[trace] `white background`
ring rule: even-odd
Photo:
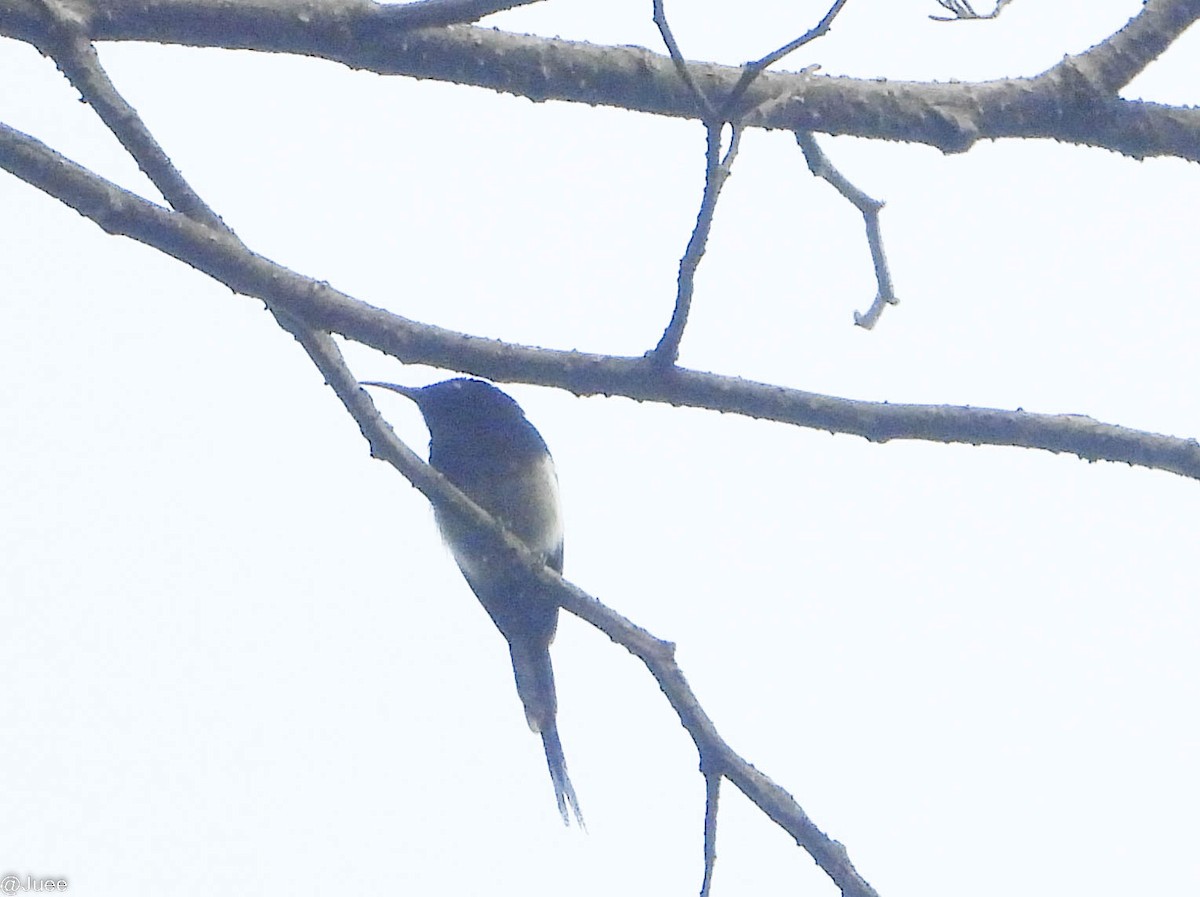
[[[526,730],[503,643],[439,543],[426,502],[368,448],[300,349],[256,302],[95,225],[7,175],[0,178],[0,423],[0,872],[66,877],[74,894],[695,894],[700,882],[703,785],[694,748],[644,668],[584,624],[564,617],[555,649],[562,738],[590,831],[562,828],[537,739]],[[567,508],[567,577],[666,639],[729,743],[791,792],[886,897],[1200,892],[1196,552],[1198,485],[1175,475],[1016,449],[866,441],[730,416],[512,386],[555,452]],[[925,147],[824,138],[831,160],[887,207],[882,220],[901,302],[869,333],[850,324],[875,289],[860,216],[808,172],[790,134],[749,132],[721,203],[681,364],[855,398],[1069,412],[1181,437],[1198,432],[1197,166],[1043,142],[986,143],[951,158]],[[105,44],[101,59],[191,182],[257,252],[418,321],[541,346],[636,355],[653,345],[670,314],[677,263],[701,197],[703,133],[699,124],[353,72],[332,63],[244,52]],[[1034,74],[1098,41],[1143,8],[1138,0],[1018,0],[994,23],[935,24],[936,3],[853,0],[829,37],[785,62],[863,78],[970,80]],[[0,46],[0,118],[147,196],[151,189],[49,61],[7,39]],[[809,857],[727,785],[719,828],[716,894],[836,894]],[[686,56],[737,64],[797,35],[821,17],[823,2],[667,3]],[[500,28],[660,49],[647,1],[554,2],[489,19]],[[1123,95],[1176,104],[1200,102],[1200,35],[1189,33]],[[359,376],[420,384],[449,376],[348,347]],[[415,410],[396,397],[379,399],[403,436],[420,448],[426,437]]]

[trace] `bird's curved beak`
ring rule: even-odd
[[[403,385],[374,381],[362,381],[359,385],[364,387],[369,386],[379,387],[402,394],[419,404],[419,400],[420,388],[404,386]]]

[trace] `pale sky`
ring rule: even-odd
[[[0,872],[66,877],[73,895],[378,893],[687,894],[700,888],[703,788],[694,747],[644,667],[585,624],[565,616],[554,648],[562,740],[589,832],[562,828],[538,740],[527,731],[503,643],[439,542],[425,499],[379,462],[298,346],[261,307],[173,260],[101,229],[6,174],[0,184],[5,323],[0,362],[0,662],[7,680],[0,692]],[[510,386],[555,453],[566,506],[566,577],[677,647],[691,685],[731,746],[788,790],[884,897],[1199,893],[1200,621],[1195,569],[1200,487],[1181,476],[1012,448],[887,444],[705,412]],[[990,142],[953,157],[925,147],[823,137],[829,157],[864,190],[888,203],[882,220],[900,301],[870,333],[851,325],[875,292],[860,216],[809,173],[790,134],[749,132],[720,206],[680,364],[850,398],[1067,412],[1179,437],[1200,431],[1195,165],[1043,142]],[[245,52],[102,45],[102,62],[193,185],[255,251],[407,318],[549,348],[637,355],[654,345],[670,314],[676,269],[701,197],[704,137],[700,124],[350,71],[332,63]],[[1016,0],[995,23],[934,24],[934,1],[851,2],[831,35],[781,64],[867,78],[963,80],[1032,75],[1101,39],[1141,9],[1140,0]],[[155,200],[151,188],[50,62],[25,45],[0,40],[0,119]],[[726,782],[713,894],[836,894],[811,860]],[[809,28],[826,4],[758,0],[737,5],[677,1],[666,6],[687,57],[738,64]],[[555,0],[486,20],[499,28],[661,50],[647,0],[576,4]],[[1123,95],[1169,103],[1200,102],[1200,36],[1190,32]],[[422,384],[453,375],[345,347],[359,377]],[[414,409],[398,396],[378,401],[403,438],[423,452],[427,436]]]

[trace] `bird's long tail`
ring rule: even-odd
[[[549,771],[555,791],[557,805],[565,823],[569,825],[568,805],[580,827],[585,827],[575,792],[568,775],[563,751],[556,724],[556,697],[554,676],[547,644],[532,645],[514,640],[509,643],[518,693],[525,708],[526,718],[531,730],[541,735]]]
[[[551,720],[541,733],[549,771],[555,790],[558,808],[565,824],[569,825],[568,804],[580,829],[586,828],[577,797],[567,771],[565,760],[555,721]]]

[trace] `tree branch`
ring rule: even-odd
[[[258,0],[219,5],[203,0],[102,0],[87,19],[90,40],[128,40],[291,53],[329,59],[356,69],[475,85],[540,101],[551,99],[617,107],[675,117],[699,118],[694,96],[682,82],[670,58],[641,48],[598,46],[463,25],[415,30],[396,25],[394,8],[357,0],[298,6]],[[1200,15],[1200,0],[1148,0],[1140,12],[1109,40],[1032,78],[956,84],[931,84],[765,72],[745,92],[743,126],[846,135],[928,144],[947,152],[963,152],[979,140],[1039,137],[1114,150],[1138,158],[1165,155],[1200,161],[1200,110],[1123,100],[1101,89],[1143,68]],[[34,42],[45,27],[33,0],[0,0],[0,33]],[[694,83],[709,97],[727,95],[744,75],[741,67],[688,63]],[[1108,73],[1081,95],[1079,64]]]
[[[848,0],[837,0],[817,25],[801,36],[756,61],[749,63],[717,111],[692,78],[666,18],[664,0],[653,0],[654,19],[673,62],[702,112],[706,133],[706,161],[705,186],[696,222],[679,265],[676,300],[671,318],[657,345],[646,356],[657,365],[669,368],[677,363],[681,341],[690,315],[696,272],[705,252],[721,190],[731,171],[739,150],[742,128],[733,111],[750,86],[767,67],[796,49],[824,35]],[[726,121],[731,123],[730,145],[724,156],[720,153],[722,132]]]
[[[723,157],[720,151],[723,126],[719,121],[706,124],[706,169],[705,186],[697,220],[680,263],[677,279],[677,295],[672,316],[657,345],[646,355],[654,364],[663,367],[671,367],[676,363],[683,334],[689,317],[694,288],[695,274],[705,252],[720,193],[730,173],[740,145],[741,129],[735,123],[731,129],[730,145]]]
[[[1109,38],[1075,57],[1068,57],[1062,64],[1083,73],[1101,94],[1114,95],[1168,49],[1200,16],[1200,4],[1194,0],[1160,0],[1160,2],[1147,2],[1142,12]]]
[[[341,334],[404,361],[463,371],[503,382],[519,381],[559,387],[581,395],[602,394],[702,408],[863,437],[878,442],[900,439],[1018,446],[1161,469],[1200,480],[1200,446],[1196,440],[1165,436],[1102,423],[1081,415],[1052,415],[967,407],[877,403],[828,396],[680,368],[662,369],[643,358],[623,358],[527,347],[471,336],[413,321],[355,299],[324,283],[307,278],[251,252],[231,237],[147,201],[86,170],[28,136],[0,124],[0,166],[85,215],[109,233],[127,236],[156,248],[198,269],[237,292],[267,301],[273,309],[303,320],[311,328]]]
[[[721,110],[723,118],[729,116],[731,111],[739,102],[751,84],[769,67],[801,47],[825,35],[831,28],[834,21],[849,0],[836,0],[817,25],[802,35],[760,58],[745,64],[741,75],[724,101]]]
[[[872,329],[886,306],[898,304],[883,244],[879,215],[885,203],[870,197],[853,184],[832,164],[811,133],[798,131],[795,136],[812,174],[825,180],[863,214],[877,285],[877,294],[871,306],[866,313],[855,312],[855,324],[866,329]]]
[[[46,28],[36,45],[43,54],[49,56],[114,135],[170,205],[178,211],[204,224],[223,230],[229,230],[222,220],[190,186],[155,139],[136,111],[118,92],[100,63],[94,47],[86,36],[85,22],[78,18],[74,8],[61,0],[41,0],[46,18]]]
[[[953,13],[953,16],[942,16],[930,15],[929,18],[935,21],[961,21],[988,20],[997,18],[1011,0],[998,0],[992,12],[985,14],[980,14],[975,11],[968,0],[936,0],[940,5]]]
[[[664,0],[653,0],[653,20],[668,51],[671,60],[680,78],[694,98],[703,121],[711,123],[718,120],[718,116],[705,93],[700,89],[693,79],[691,71],[677,43],[665,14]]]
[[[705,778],[706,792],[703,845],[704,849],[704,874],[700,893],[700,897],[709,897],[716,860],[716,835],[720,790],[721,775],[706,768],[705,759],[701,758],[701,770]]]

